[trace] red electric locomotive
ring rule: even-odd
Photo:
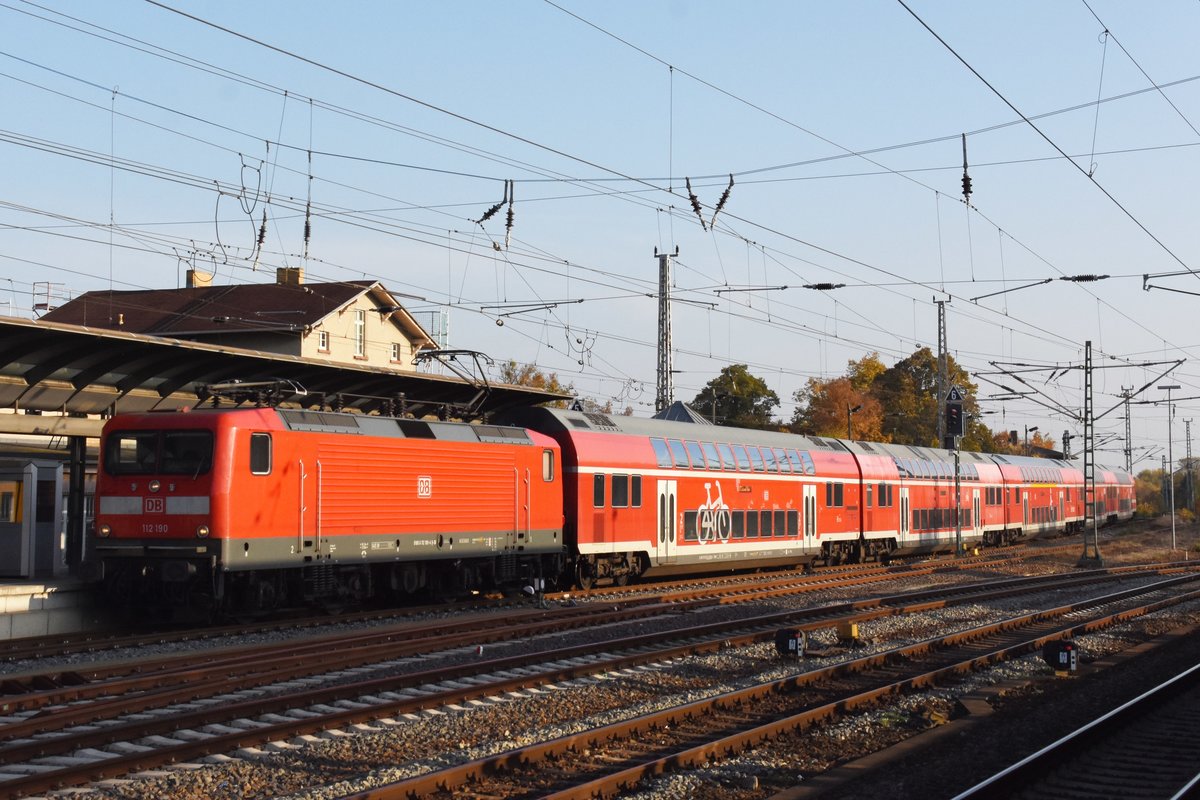
[[[107,585],[117,594],[181,605],[267,609],[283,603],[415,592],[428,585],[463,590],[487,588],[559,573],[562,567],[562,479],[558,446],[547,437],[523,429],[272,408],[235,408],[123,415],[107,422],[102,436],[94,555],[103,563]]]

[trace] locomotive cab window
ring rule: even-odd
[[[554,480],[554,452],[551,450],[543,450],[542,459],[543,481],[550,482]]]
[[[123,431],[111,433],[106,442],[104,458],[105,471],[111,475],[134,474],[153,474],[157,469],[158,431]]]
[[[260,433],[252,433],[250,440],[250,468],[252,474],[261,475],[270,474],[272,467],[272,442],[270,434]]]
[[[208,472],[211,468],[213,445],[213,434],[206,430],[193,430],[191,431],[164,431],[162,439],[162,453],[159,472],[163,474],[184,475],[195,477]]]
[[[601,508],[605,506],[605,475],[601,474],[597,474],[593,476],[593,504],[595,508]]]

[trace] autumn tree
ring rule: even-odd
[[[809,379],[805,387],[792,396],[798,406],[788,427],[794,432],[836,438],[845,438],[852,433],[854,439],[869,441],[888,441],[882,429],[884,416],[883,408],[879,401],[865,391],[856,387],[852,376],[829,380]]]
[[[772,418],[773,409],[779,406],[778,395],[760,378],[751,374],[746,364],[734,364],[721,369],[721,374],[709,382],[690,404],[697,412],[719,424],[741,427],[768,429],[776,425]]]
[[[563,384],[556,373],[552,372],[548,373],[533,364],[520,364],[516,361],[511,359],[501,364],[500,369],[499,381],[506,384],[526,387],[564,394],[576,394],[573,384]],[[567,401],[552,401],[545,404],[550,407],[563,408],[568,406]]]
[[[858,360],[849,360],[845,377],[828,380],[810,378],[804,387],[792,395],[797,407],[788,426],[793,432],[844,439],[852,429],[854,439],[874,441],[889,441],[883,430],[883,406],[872,394],[874,382],[886,369],[876,351]]]

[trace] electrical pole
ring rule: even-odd
[[[1084,376],[1083,445],[1084,475],[1084,494],[1085,506],[1083,540],[1083,553],[1077,565],[1083,567],[1102,567],[1103,563],[1098,541],[1098,523],[1096,513],[1096,496],[1095,473],[1092,344],[1089,339],[1085,344]],[[1091,535],[1089,543],[1089,528]]]
[[[1125,471],[1132,474],[1132,454],[1131,431],[1130,406],[1131,392],[1134,387],[1126,387],[1122,386],[1122,392],[1121,396],[1124,398],[1125,414],[1125,448],[1124,452],[1125,460]]]
[[[1192,482],[1192,420],[1183,420],[1183,425],[1187,432],[1188,442],[1188,490],[1185,496],[1188,500],[1188,511],[1195,512],[1196,508],[1195,488]]]
[[[934,298],[933,302],[937,305],[938,311],[938,373],[937,396],[940,400],[945,397],[949,389],[948,381],[947,339],[945,313],[945,306],[950,300],[939,300]],[[939,413],[937,435],[944,449],[955,449],[954,444],[948,440],[944,415]]]
[[[1169,512],[1171,516],[1172,529],[1171,544],[1172,553],[1176,548],[1176,523],[1174,481],[1174,466],[1172,445],[1173,441],[1172,426],[1174,411],[1171,392],[1180,389],[1182,385],[1172,384],[1170,385],[1160,385],[1156,388],[1167,391],[1168,423],[1168,450],[1167,463],[1168,469],[1165,473],[1169,489]]]
[[[656,395],[656,413],[660,413],[670,406],[673,401],[673,363],[671,339],[671,275],[672,255],[668,253],[659,254],[655,251],[659,266],[658,347]],[[678,246],[674,254],[678,256]]]

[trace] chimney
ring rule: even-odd
[[[289,286],[299,286],[303,284],[304,275],[302,267],[285,267],[276,269],[276,280],[278,285]]]
[[[214,277],[212,273],[202,271],[193,269],[189,269],[186,274],[186,288],[199,288],[211,286]]]

